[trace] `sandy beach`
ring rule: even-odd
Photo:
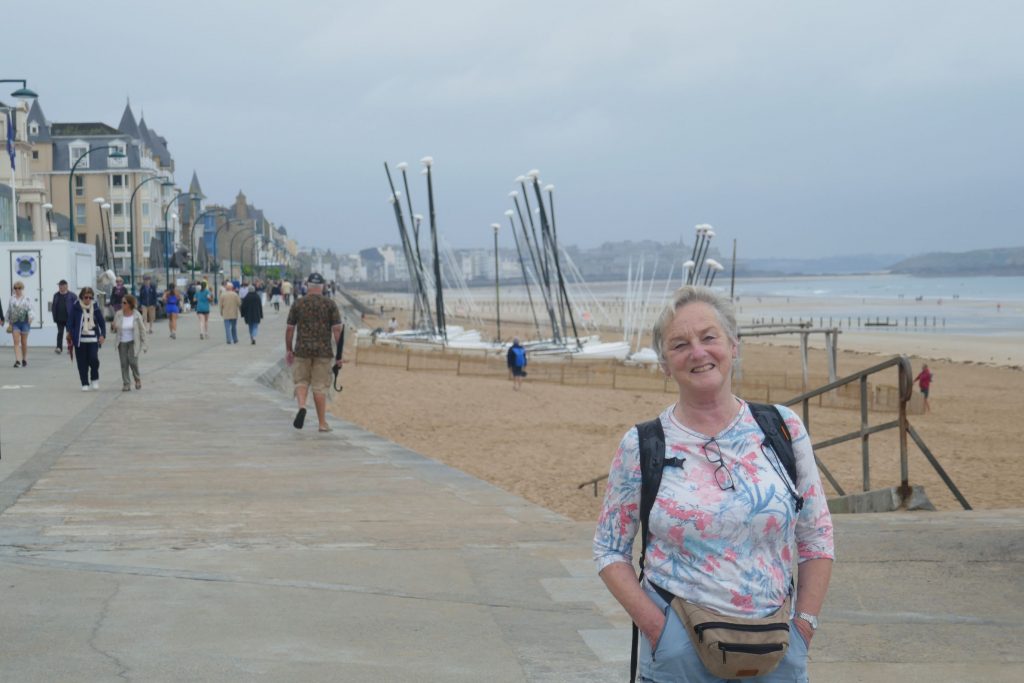
[[[573,387],[527,381],[523,391],[514,393],[510,381],[349,363],[344,370],[345,391],[332,402],[333,413],[360,426],[579,521],[596,518],[604,487],[578,489],[578,485],[606,473],[619,439],[631,425],[654,416],[674,401],[674,395],[666,393]],[[934,374],[931,414],[910,416],[910,421],[973,507],[980,509],[1024,507],[1024,463],[1008,425],[1013,423],[1024,387],[1020,341],[1003,338],[944,336],[938,333],[860,333],[851,330],[840,337],[839,376],[863,369],[900,353],[911,357],[915,374],[926,361]],[[748,377],[763,372],[801,372],[796,338],[780,344],[743,343],[743,368]],[[895,429],[871,437],[870,486],[874,488],[899,484],[898,438]],[[818,455],[848,492],[862,488],[861,446],[857,441],[819,451]],[[910,484],[922,484],[939,510],[959,509],[959,505],[912,441],[909,448]],[[859,413],[853,410],[812,407],[809,431],[815,443],[859,428]],[[824,352],[810,352],[811,375],[825,375]],[[382,319],[366,318],[367,327],[383,325],[392,314],[404,321],[404,311],[388,309]],[[528,333],[530,326],[503,322],[503,336]],[[872,412],[871,424],[893,420],[895,412]],[[897,372],[893,369],[877,381],[895,386]]]

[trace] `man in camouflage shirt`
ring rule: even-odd
[[[286,362],[292,368],[295,393],[299,409],[293,421],[294,428],[301,429],[305,421],[308,392],[311,387],[318,419],[320,432],[330,432],[331,428],[326,421],[326,397],[331,384],[333,366],[342,364],[340,358],[335,362],[331,338],[336,346],[340,341],[343,329],[340,312],[335,302],[323,295],[324,277],[318,273],[311,273],[307,279],[308,291],[289,311],[285,336]]]

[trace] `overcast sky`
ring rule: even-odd
[[[57,1],[4,3],[2,78],[28,78],[51,122],[102,121],[117,126],[126,100],[168,141],[183,187],[196,169],[210,202],[229,203],[239,190],[304,245],[349,251],[398,239],[382,163],[433,157],[438,221],[446,240],[456,246],[489,246],[491,222],[502,222],[515,176],[535,167],[554,186],[560,240],[586,247],[621,239],[691,240],[695,223],[712,223],[724,243],[738,238],[740,256],[809,257],[851,253],[909,253],[1023,245],[1024,97],[1024,4],[1016,1],[862,0],[855,2],[520,1],[462,0],[346,2],[181,0],[161,3]],[[415,210],[427,214],[425,182],[413,175]]]

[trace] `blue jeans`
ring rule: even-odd
[[[255,339],[257,337],[259,328],[259,323],[253,323],[249,324],[248,323],[249,335],[251,339]]]
[[[676,683],[682,681],[689,683],[721,683],[725,680],[712,676],[704,666],[696,652],[682,622],[676,613],[658,594],[645,583],[644,587],[649,597],[666,614],[667,620],[661,636],[655,645],[653,653],[649,641],[641,634],[639,645],[639,681],[655,683]],[[808,683],[807,664],[808,646],[791,621],[790,626],[790,645],[783,660],[774,671],[766,675],[742,680],[763,683]]]
[[[224,323],[226,336],[226,343],[231,344],[238,344],[237,325],[237,319],[224,319]]]

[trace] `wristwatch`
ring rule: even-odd
[[[796,618],[800,618],[808,623],[813,631],[817,629],[819,624],[817,616],[804,612],[797,612],[795,615]]]

